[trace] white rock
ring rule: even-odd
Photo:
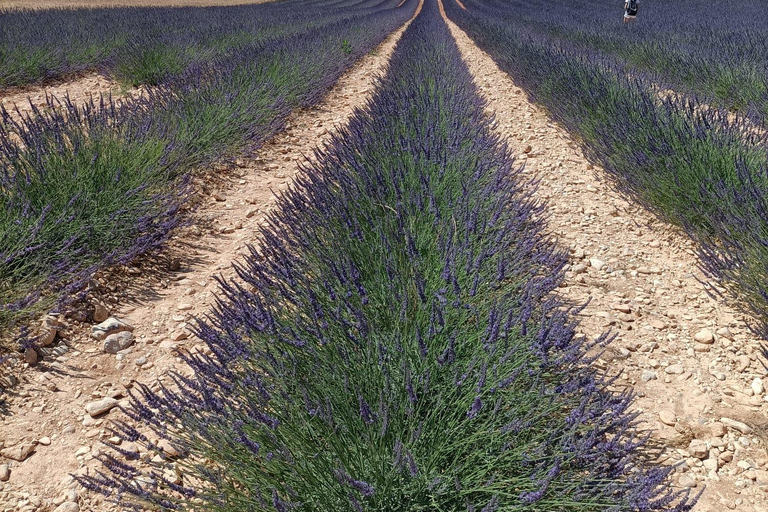
[[[764,391],[764,387],[763,382],[761,378],[758,377],[753,380],[751,384],[751,388],[756,395],[761,395]]]
[[[51,440],[49,437],[45,436],[46,437],[41,437],[38,442],[39,442],[39,444],[44,446],[48,446],[51,444]]]
[[[704,344],[710,344],[714,343],[714,336],[709,329],[703,329],[699,331],[694,335],[694,340],[699,343]]]
[[[606,265],[605,261],[601,260],[597,258],[590,258],[589,261],[591,266],[597,270],[601,269]]]
[[[118,404],[118,400],[113,398],[107,397],[100,400],[88,403],[85,408],[91,417],[95,417],[106,412],[110,410]]]
[[[79,512],[80,508],[78,504],[73,502],[64,502],[55,509],[54,512]]]
[[[734,429],[744,434],[750,434],[753,430],[752,428],[745,424],[741,422],[731,419],[731,418],[724,417],[719,421],[724,425]]]
[[[652,380],[656,380],[658,377],[656,373],[656,372],[651,371],[647,370],[642,372],[641,379],[644,382],[648,382]]]
[[[697,439],[693,439],[689,444],[688,451],[691,456],[702,460],[708,458],[709,451],[705,442]]]
[[[115,317],[111,317],[99,324],[92,327],[92,336],[98,340],[103,340],[108,336],[116,333],[134,330],[133,326]]]
[[[664,371],[668,374],[675,375],[679,375],[683,373],[684,373],[684,369],[682,365],[680,364],[672,364],[674,365],[667,366]]]
[[[10,478],[10,469],[9,464],[4,464],[0,465],[0,482],[5,482],[9,480]]]
[[[662,423],[673,427],[676,423],[676,416],[674,412],[670,410],[666,409],[659,412],[659,417]]]

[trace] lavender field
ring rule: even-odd
[[[526,166],[535,155],[532,135],[517,149],[502,134],[488,102],[452,30],[461,30],[556,123],[563,128],[615,191],[689,238],[712,293],[748,316],[753,336],[768,340],[768,131],[768,56],[763,56],[766,14],[756,1],[739,0],[703,15],[698,2],[643,0],[637,21],[627,25],[606,1],[396,0],[284,0],[255,6],[0,11],[0,91],[66,81],[94,71],[144,92],[132,98],[96,97],[84,105],[53,96],[30,112],[0,110],[0,364],[26,359],[25,370],[53,374],[80,368],[43,350],[57,332],[37,329],[41,317],[72,318],[89,334],[121,335],[131,343],[109,351],[121,372],[131,344],[169,348],[174,364],[154,382],[142,378],[153,365],[137,357],[134,378],[116,377],[124,388],[92,392],[85,411],[68,410],[95,443],[81,454],[67,484],[82,494],[55,504],[57,512],[92,510],[307,511],[627,511],[695,511],[706,487],[681,484],[679,473],[718,457],[731,447],[698,441],[677,418],[661,422],[678,430],[689,458],[680,464],[663,456],[622,369],[604,362],[624,333],[609,328],[587,337],[580,327],[586,306],[561,293],[577,271],[570,251],[549,225],[546,184]],[[283,136],[291,145],[297,118],[321,104],[338,81],[404,27],[382,72],[354,92],[371,96],[329,134],[322,122],[311,127],[319,140],[297,165],[299,169],[239,245],[226,269],[216,266],[214,299],[206,310],[185,302],[170,344],[155,321],[150,339],[104,327],[91,307],[100,277],[164,253],[206,200],[238,207],[217,192],[204,199],[201,185],[237,167],[245,174],[260,148]],[[763,428],[722,420],[741,435],[738,462],[749,460],[755,488],[768,491],[768,465],[743,447],[762,449]],[[0,438],[6,473],[34,474],[14,443]],[[208,286],[181,276],[186,301],[203,300],[193,286]],[[593,257],[589,267],[611,266]],[[752,392],[762,407],[763,388]]]

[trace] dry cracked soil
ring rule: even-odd
[[[703,492],[695,511],[728,510],[768,512],[768,404],[763,383],[767,372],[760,358],[760,340],[752,336],[742,316],[713,292],[713,287],[698,270],[693,246],[685,236],[620,196],[600,168],[590,164],[569,134],[556,124],[453,23],[448,24],[496,123],[496,130],[514,152],[525,173],[541,181],[535,193],[547,201],[549,233],[570,252],[570,267],[559,293],[570,302],[587,305],[579,312],[580,330],[590,340],[610,329],[616,339],[595,364],[618,377],[615,385],[630,387],[638,394],[634,406],[662,464],[675,464],[674,485]],[[299,166],[370,98],[377,75],[382,74],[404,27],[346,73],[318,106],[292,114],[285,129],[250,158],[237,160],[236,168],[213,172],[214,184],[200,184],[199,205],[189,226],[180,231],[160,256],[98,275],[93,288],[99,291],[96,317],[116,316],[131,326],[134,345],[116,354],[107,354],[91,335],[91,324],[63,318],[59,337],[48,357],[33,367],[18,361],[14,370],[20,382],[8,394],[7,409],[0,419],[0,511],[110,511],[118,507],[78,487],[71,475],[91,473],[100,466],[94,458],[110,440],[109,423],[126,417],[116,408],[92,416],[97,403],[109,407],[124,400],[134,381],[156,387],[168,380],[169,371],[187,372],[177,355],[177,350],[207,350],[189,331],[190,322],[210,310],[216,298],[216,276],[232,277],[232,266],[255,240],[255,231],[274,203],[275,194],[289,185]],[[114,83],[93,74],[55,90],[57,96],[69,88],[72,101],[85,101],[89,94],[114,90]],[[2,101],[43,100],[45,89],[29,89]]]

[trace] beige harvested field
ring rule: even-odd
[[[213,6],[266,3],[273,0],[0,0],[0,10],[9,9],[35,9],[101,7],[138,6],[159,6],[163,7],[174,6]]]

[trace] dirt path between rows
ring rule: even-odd
[[[495,115],[498,134],[506,139],[527,172],[541,179],[539,194],[548,201],[549,230],[571,253],[571,266],[560,292],[568,301],[590,302],[580,315],[581,330],[590,340],[610,328],[618,337],[599,364],[613,373],[620,373],[620,383],[633,386],[638,396],[634,406],[641,414],[642,426],[652,430],[652,441],[663,449],[661,461],[681,464],[673,478],[676,486],[706,488],[696,511],[734,509],[744,512],[768,511],[768,415],[768,408],[763,381],[767,372],[760,359],[760,341],[750,333],[740,315],[723,300],[710,299],[697,266],[692,243],[677,231],[656,221],[649,213],[622,199],[600,168],[594,170],[567,132],[548,118],[544,111],[528,101],[524,92],[453,23],[448,23],[481,92],[488,101],[487,110]]]
[[[111,96],[116,99],[126,95],[131,96],[140,94],[141,88],[132,89],[127,91],[122,90],[119,84],[106,76],[96,73],[91,73],[76,79],[70,80],[55,85],[23,87],[0,91],[0,103],[14,118],[18,119],[19,115],[28,115],[34,107],[41,110],[46,110],[48,106],[46,100],[47,96],[52,96],[63,102],[67,95],[74,105],[86,104],[92,97],[97,102],[101,94],[106,97]]]
[[[187,330],[193,317],[203,317],[213,306],[217,289],[216,275],[233,276],[232,264],[247,252],[246,244],[255,242],[255,231],[274,202],[275,193],[286,188],[300,166],[316,147],[321,147],[339,127],[346,124],[355,109],[363,107],[373,92],[376,76],[382,73],[405,27],[400,28],[345,74],[318,106],[291,115],[285,130],[266,144],[253,158],[237,160],[237,170],[220,175],[218,187],[202,196],[191,226],[179,232],[161,260],[171,262],[171,270],[159,267],[149,258],[138,266],[111,272],[92,284],[93,289],[101,291],[106,312],[132,325],[135,345],[115,355],[104,353],[101,343],[87,337],[91,325],[78,325],[73,321],[61,331],[69,348],[65,353],[21,373],[22,382],[11,392],[7,411],[0,411],[0,454],[0,480],[4,475],[3,464],[9,464],[10,479],[0,484],[0,510],[76,512],[116,510],[100,496],[80,490],[70,474],[90,474],[101,465],[93,458],[103,449],[101,441],[109,441],[108,422],[127,418],[117,409],[95,417],[86,412],[87,404],[105,399],[124,400],[133,380],[155,387],[168,381],[169,371],[186,371],[176,354],[177,349],[201,351],[204,345]],[[34,453],[23,458],[24,447],[35,447]],[[18,454],[23,462],[6,458]],[[67,348],[61,343],[55,354]]]

